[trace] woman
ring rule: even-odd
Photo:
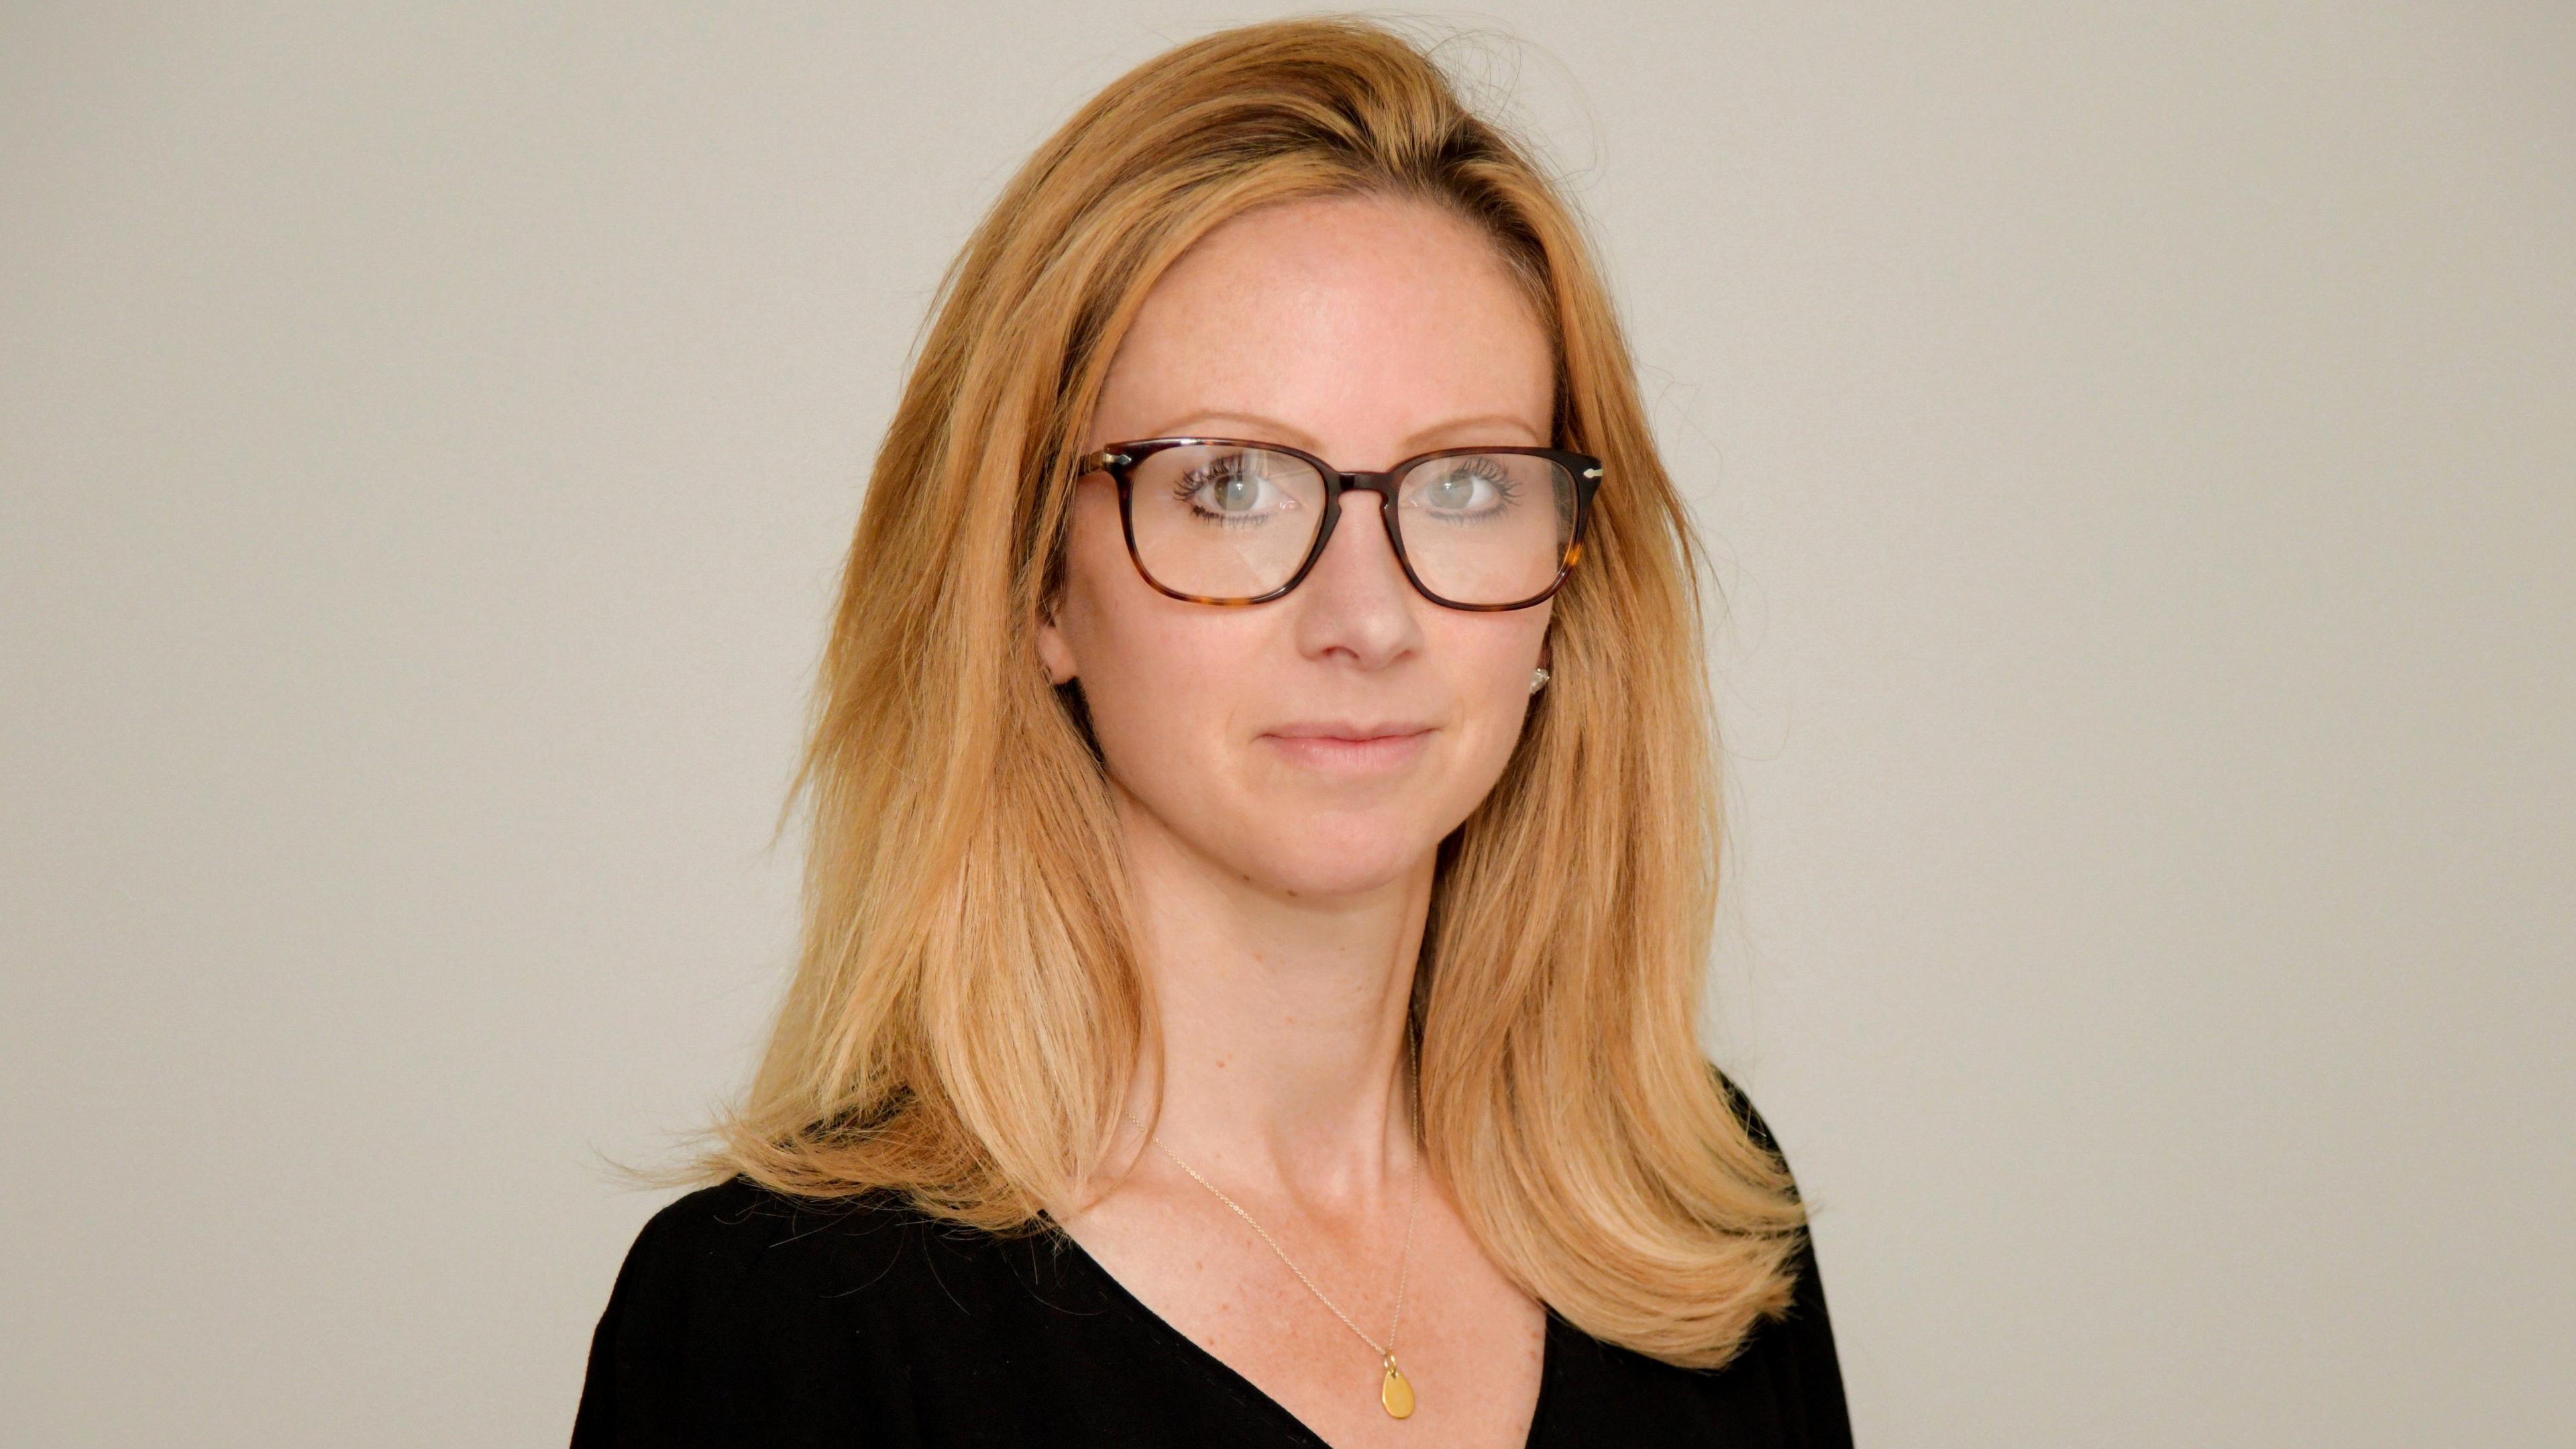
[[[1758,1115],[1696,1045],[1719,833],[1691,531],[1653,449],[1612,309],[1570,214],[1516,144],[1467,112],[1422,51],[1375,24],[1310,18],[1231,30],[1181,46],[1110,85],[1023,168],[954,268],[865,497],[797,788],[815,810],[803,956],[758,1076],[681,1197],[634,1244],[596,1333],[575,1443],[1451,1445],[1847,1444],[1838,1366],[1800,1198]]]

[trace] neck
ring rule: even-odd
[[[1162,1020],[1163,1099],[1155,1137],[1229,1194],[1290,1200],[1325,1214],[1371,1216],[1408,1190],[1415,1167],[1406,1018],[1434,878],[1435,854],[1378,887],[1338,896],[1297,895],[1263,887],[1189,847],[1140,806],[1123,798],[1141,967]],[[1148,1063],[1128,1101],[1129,1114],[1146,1121],[1153,1087]],[[1132,1131],[1120,1147],[1143,1143]]]

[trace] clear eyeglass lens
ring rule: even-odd
[[[1147,573],[1166,590],[1205,599],[1244,599],[1267,594],[1292,578],[1312,545],[1325,508],[1326,486],[1321,473],[1293,454],[1218,444],[1190,444],[1155,452],[1140,460],[1130,475],[1130,516],[1137,555]]]
[[[1572,540],[1579,496],[1572,473],[1549,458],[1527,454],[1481,453],[1436,457],[1416,465],[1399,481],[1397,519],[1407,560],[1426,589],[1441,598],[1468,604],[1515,603],[1542,593],[1555,581]]]

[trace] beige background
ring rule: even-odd
[[[1943,5],[1502,5],[1472,16],[1526,43],[1487,51],[1599,226],[1662,436],[1717,548],[1732,612],[1717,652],[1738,850],[1710,1039],[1777,1125],[1811,1197],[1856,1420],[1865,1445],[2561,1445],[2576,1441],[2576,1070],[2576,749],[2576,11],[2565,5]],[[647,1156],[743,1075],[791,943],[793,847],[763,853],[857,492],[931,286],[1009,170],[1090,91],[1166,44],[1269,8],[1095,3],[1009,6],[26,6],[0,8],[0,1027],[0,1440],[18,1446],[560,1443],[613,1270],[656,1198],[613,1187],[593,1155]]]

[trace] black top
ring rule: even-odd
[[[1072,1238],[1056,1230],[1005,1238],[933,1219],[885,1192],[835,1205],[788,1199],[739,1178],[683,1196],[649,1220],[625,1260],[595,1334],[572,1438],[574,1449],[691,1445],[862,1446],[1241,1446],[1245,1449],[1325,1449],[1326,1441],[1246,1378],[1135,1298]],[[1547,1309],[1542,1381],[1528,1449],[1582,1446],[1850,1446],[1852,1430],[1812,1246],[1797,1254],[1794,1305],[1787,1319],[1761,1322],[1737,1358],[1720,1371],[1681,1369],[1591,1337]],[[1777,1150],[1760,1118],[1726,1083],[1762,1145]]]

